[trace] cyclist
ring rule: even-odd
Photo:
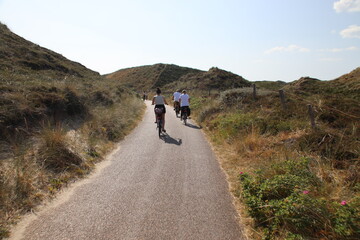
[[[173,101],[174,110],[176,110],[176,107],[181,105],[179,105],[179,100],[180,94],[181,96],[180,90],[176,90],[173,94],[172,99],[174,102]]]
[[[165,115],[166,111],[165,104],[168,105],[168,103],[166,101],[165,96],[164,98],[161,94],[161,90],[158,88],[157,87],[156,94],[153,98],[152,103],[152,105],[155,105],[155,108],[161,108],[162,110],[162,124],[163,124],[162,128],[164,132],[166,132],[165,127]],[[155,115],[155,123],[157,123],[156,118],[156,112]]]
[[[147,98],[146,93],[147,92],[143,91],[143,100],[144,102]]]
[[[189,109],[190,103],[190,98],[186,91],[187,90],[183,90],[181,95],[180,95],[179,99],[181,110],[181,114],[180,121],[182,118],[184,109],[186,108],[187,109],[187,113],[189,117],[190,115],[190,107]]]

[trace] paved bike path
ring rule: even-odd
[[[238,224],[237,214],[232,204],[232,199],[228,191],[228,185],[215,157],[201,130],[190,120],[189,126],[185,126],[176,116],[171,107],[167,106],[166,123],[167,136],[160,140],[157,134],[153,108],[147,100],[147,109],[143,120],[136,129],[119,144],[119,148],[103,163],[104,167],[97,173],[78,183],[60,195],[58,199],[42,210],[24,220],[14,232],[12,239],[25,239],[29,240],[42,239],[60,240],[67,239],[168,239],[195,240],[204,239],[245,239]]]

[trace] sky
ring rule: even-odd
[[[305,75],[323,80],[331,80],[349,72],[360,66],[360,0],[100,0],[0,0],[0,22],[7,25],[10,30],[24,38],[43,47],[50,49],[101,74],[111,73],[124,68],[164,63],[205,70],[216,67],[235,73],[251,81],[266,80],[275,81],[280,80],[288,82],[296,80]]]

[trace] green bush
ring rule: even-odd
[[[360,235],[360,216],[360,202],[359,198],[355,198],[349,203],[344,202],[340,203],[335,203],[329,199],[319,197],[317,191],[321,184],[320,180],[310,171],[308,159],[302,159],[297,161],[291,160],[275,164],[265,170],[257,171],[253,176],[243,172],[239,177],[242,188],[242,197],[247,205],[250,216],[254,218],[257,226],[264,229],[265,234],[264,239],[273,239],[277,237],[286,235],[286,239],[316,239],[320,238],[333,239],[357,239]]]
[[[336,233],[343,238],[348,238],[355,237],[360,238],[360,197],[355,197],[352,201],[348,203],[345,201],[341,202],[341,204],[337,203],[333,203],[332,207],[334,212],[332,219],[333,226]]]

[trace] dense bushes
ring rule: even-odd
[[[330,199],[325,199],[318,195],[322,183],[310,170],[308,158],[298,160],[290,160],[272,165],[270,168],[258,171],[253,175],[246,173],[241,173],[239,177],[242,188],[241,194],[247,205],[250,216],[254,218],[258,227],[264,228],[264,239],[271,239],[282,236],[288,239],[308,239],[316,236],[317,238],[346,239],[354,239],[360,236],[359,219],[360,221],[360,205],[356,205],[359,201],[355,199],[348,203],[344,200],[343,202],[335,202]]]

